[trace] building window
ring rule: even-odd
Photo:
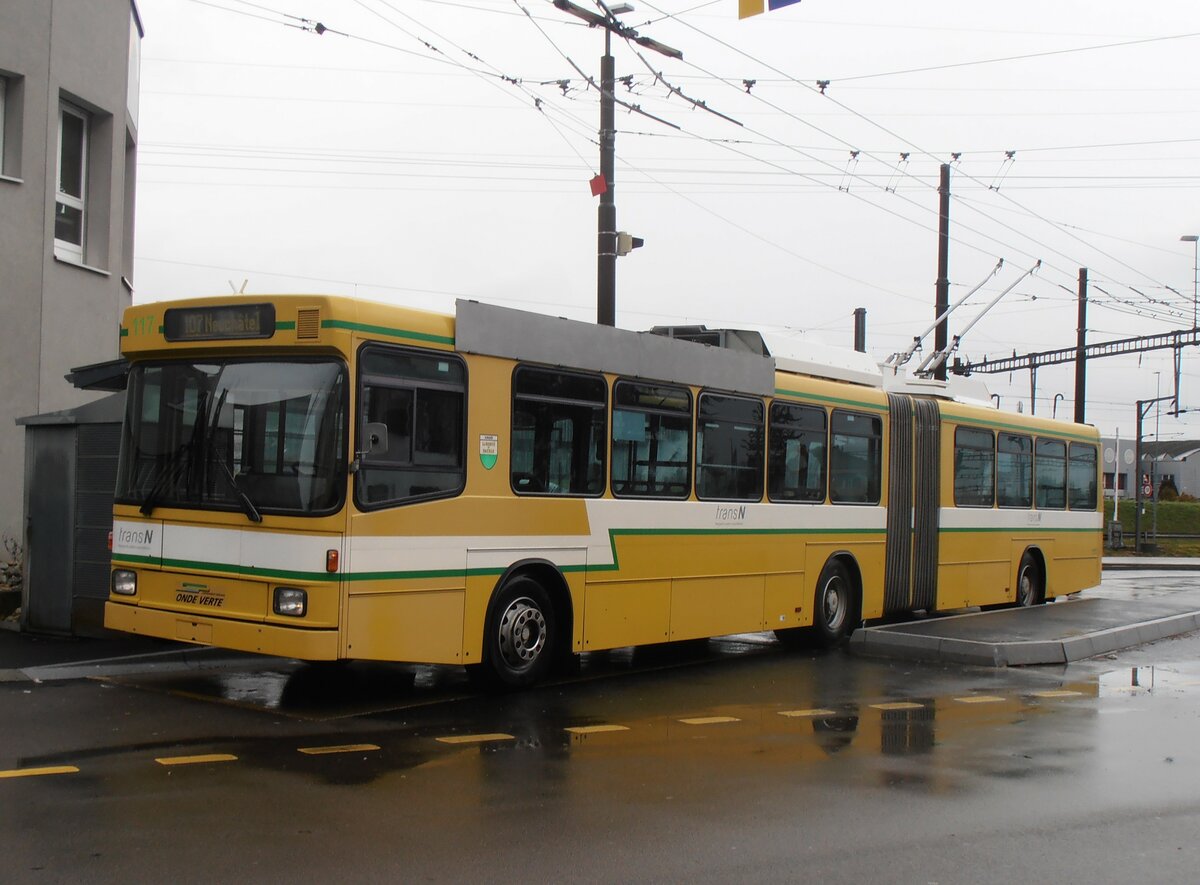
[[[135,128],[138,124],[140,85],[141,49],[142,29],[135,6],[131,11],[128,62],[127,89],[127,111]]]
[[[87,165],[90,119],[84,111],[66,103],[61,103],[59,113],[59,125],[56,204],[55,209],[55,251],[58,256],[83,263],[86,225]]]

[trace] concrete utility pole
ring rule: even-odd
[[[615,107],[613,91],[615,87],[615,64],[611,52],[611,29],[605,28],[605,53],[601,60],[601,90],[599,138],[600,146],[600,173],[606,186],[600,196],[598,209],[597,324],[615,327],[615,278],[617,251],[616,246],[617,235],[615,197]]]
[[[948,324],[945,315],[949,306],[948,297],[949,291],[948,268],[950,183],[950,165],[942,164],[940,168],[939,201],[938,274],[936,283],[935,318],[941,318],[935,333],[935,352],[941,352],[946,349],[948,342]],[[945,361],[935,371],[935,379],[945,381],[948,375]]]
[[[1088,276],[1087,268],[1081,267],[1079,271],[1078,284],[1078,308],[1077,339],[1075,363],[1075,395],[1074,422],[1081,424],[1085,422],[1086,392],[1086,319]]]
[[[615,64],[611,52],[611,38],[613,34],[671,58],[682,59],[682,52],[652,39],[638,34],[636,30],[621,23],[617,16],[634,10],[628,2],[610,6],[600,3],[603,15],[590,11],[565,0],[552,0],[555,7],[605,31],[605,52],[601,59],[600,96],[600,175],[603,181],[598,210],[597,324],[615,326],[615,274],[618,251],[615,198]]]

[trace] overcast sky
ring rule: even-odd
[[[1200,5],[1193,0],[974,3],[814,0],[739,21],[736,0],[636,0],[622,21],[683,53],[682,61],[614,42],[620,99],[649,115],[617,108],[617,228],[645,238],[646,246],[617,262],[617,323],[631,329],[681,322],[753,328],[841,345],[851,344],[854,307],[868,309],[868,349],[878,360],[906,347],[933,319],[939,164],[952,163],[950,300],[963,296],[1004,259],[1004,267],[950,320],[953,334],[1039,258],[1043,265],[966,335],[960,354],[971,359],[1074,346],[1078,268],[1090,273],[1089,343],[1192,327],[1194,249],[1179,236],[1200,233]],[[144,24],[135,282],[137,302],[230,292],[347,294],[447,312],[459,296],[584,320],[596,318],[596,201],[587,184],[598,171],[598,67],[605,37],[542,0],[137,0]],[[1134,429],[1134,401],[1170,392],[1171,351],[1089,361],[1088,420],[1127,438]],[[1037,413],[1073,413],[1073,365],[1039,370]],[[1005,409],[1029,408],[1029,376],[986,376]],[[1200,349],[1183,357],[1181,407],[1200,409]],[[1200,435],[1199,415],[1162,419],[1161,437]]]

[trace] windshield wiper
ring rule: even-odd
[[[234,475],[226,463],[223,456],[214,447],[213,451],[221,468],[221,472],[240,501],[243,510],[252,522],[261,523],[263,518],[248,494],[240,488]]]
[[[165,462],[161,465],[158,478],[143,500],[140,506],[140,512],[145,516],[150,516],[163,492],[178,479],[186,462],[186,457],[191,446],[190,442],[178,448],[169,461]]]
[[[244,512],[252,522],[261,523],[263,518],[251,498],[238,484],[235,476],[226,462],[224,451],[216,445],[217,431],[220,421],[220,414],[229,391],[227,387],[221,393],[216,403],[204,437],[204,456],[207,464],[210,457],[220,466],[220,472],[234,492]]]
[[[191,435],[187,442],[183,443],[160,468],[161,472],[140,505],[140,512],[145,516],[150,516],[163,492],[180,477],[189,460],[205,422],[205,404],[207,400],[206,394],[202,393],[198,400]]]

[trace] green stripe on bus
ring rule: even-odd
[[[286,330],[295,330],[296,326],[295,321],[277,321],[275,324],[275,331]]]
[[[1060,438],[1096,445],[1099,438],[1058,431],[1044,431],[1032,426],[1010,424],[998,421],[986,421],[947,414],[943,413],[943,420],[949,423],[978,427],[988,429],[1000,429],[1018,432],[1027,436],[1036,436],[1040,438]]]
[[[617,536],[691,536],[740,535],[822,535],[845,534],[868,535],[886,535],[886,528],[874,529],[835,528],[827,529],[719,529],[712,529],[609,529],[609,536],[613,563],[588,566],[586,570],[592,572],[619,571],[620,567],[616,542]]]
[[[508,566],[471,569],[438,569],[422,570],[336,573],[294,571],[247,567],[230,564],[119,554],[113,554],[113,565],[147,565],[169,570],[207,571],[254,580],[286,580],[328,583],[340,581],[355,582],[393,580],[420,580],[498,576],[507,570]],[[616,541],[618,536],[654,536],[825,535],[838,534],[885,535],[886,529],[610,529],[609,536],[614,563],[610,564],[589,565],[579,564],[558,566],[560,571],[566,573],[619,571]]]
[[[790,390],[783,388],[775,388],[775,396],[785,396],[868,409],[886,413],[888,409],[887,405],[811,393]]]
[[[444,336],[408,330],[377,326],[332,319],[326,319],[321,322],[321,327],[348,330],[408,339],[412,340],[444,344],[453,346],[456,340],[452,337]]]
[[[1040,526],[1024,526],[1020,527],[964,527],[940,528],[940,533],[1005,533],[1019,535],[1034,533],[1088,533],[1103,534],[1103,528],[1060,528]]]
[[[314,582],[335,582],[345,579],[345,575],[335,573],[256,568],[224,563],[197,561],[114,554],[112,560],[114,564],[139,564],[159,566],[164,569],[175,569],[191,571],[207,571],[253,579],[278,579]]]
[[[121,326],[119,329],[119,337],[122,338],[128,337],[129,333],[129,328]]]

